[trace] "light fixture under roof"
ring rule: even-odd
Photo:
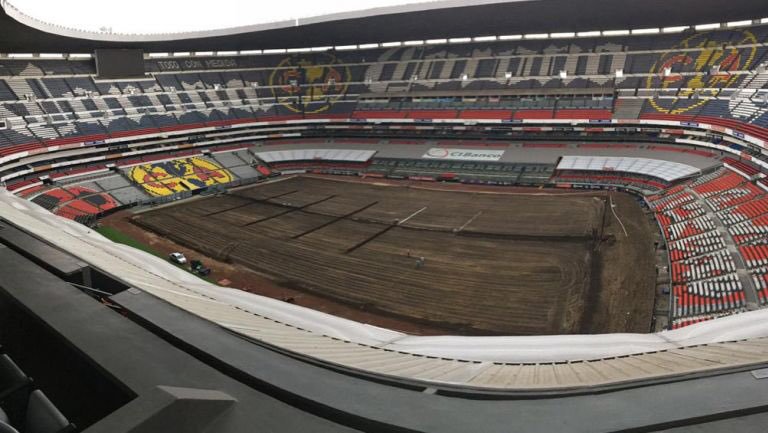
[[[695,29],[700,31],[705,30],[711,30],[715,29],[720,28],[720,24],[718,23],[711,23],[709,24],[703,24],[697,25],[696,24]]]
[[[661,32],[661,29],[657,28],[647,28],[643,29],[634,29],[630,32],[634,35],[642,35],[653,34],[657,34]]]

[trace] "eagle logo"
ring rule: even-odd
[[[712,38],[713,32],[697,33],[683,40],[661,56],[652,67],[646,80],[646,88],[651,89],[682,89],[677,98],[661,99],[651,99],[650,103],[657,112],[668,114],[683,114],[704,105],[708,99],[690,98],[696,94],[700,96],[714,96],[719,88],[733,87],[741,77],[733,72],[749,70],[756,59],[758,41],[754,34],[749,31],[742,31],[727,44]],[[746,48],[734,48],[737,46],[750,46]]]
[[[351,74],[348,67],[340,64],[339,60],[333,55],[325,53],[318,56],[313,60],[300,55],[295,55],[284,59],[270,75],[269,82],[273,95],[281,104],[292,112],[310,114],[316,114],[324,112],[330,109],[332,105],[346,93]]]
[[[190,191],[218,184],[225,184],[233,181],[233,175],[214,162],[200,157],[190,158],[135,166],[130,170],[129,177],[149,194],[154,197],[160,197],[186,191]]]

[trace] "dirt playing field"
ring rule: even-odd
[[[150,211],[132,217],[135,224],[151,232],[134,229],[131,235],[180,244],[210,258],[217,279],[230,274],[234,285],[253,292],[293,301],[356,320],[421,334],[498,334],[521,335],[617,332],[649,332],[654,290],[652,226],[632,196],[618,193],[590,192],[550,194],[538,189],[503,189],[457,191],[462,185],[442,186],[437,189],[331,179],[296,177]],[[113,217],[104,224],[125,225],[125,218]],[[243,268],[256,272],[243,274]]]

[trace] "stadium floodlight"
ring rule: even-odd
[[[427,44],[432,45],[439,44],[443,44],[447,43],[447,39],[430,39],[426,41]]]
[[[689,26],[676,26],[672,27],[666,27],[662,29],[663,34],[664,33],[680,33],[684,31],[689,29]]]
[[[501,35],[503,36],[499,36],[498,39],[503,41],[510,40],[521,40],[523,37],[523,35]]]
[[[64,58],[64,54],[58,53],[41,53],[40,52],[39,57],[44,58]]]
[[[158,58],[169,57],[169,53],[150,53],[149,56],[151,58]]]
[[[8,54],[9,59],[10,58],[33,58],[34,56],[33,54],[29,53],[12,53]]]
[[[760,21],[761,24],[768,24],[768,18],[762,18]]]
[[[601,35],[601,32],[599,31],[588,31],[584,32],[578,32],[577,35],[579,37],[596,37]]]
[[[339,51],[343,51],[354,50],[358,49],[358,45],[347,45],[343,46],[335,46],[335,50]],[[374,44],[374,48],[375,47],[378,45]]]
[[[85,59],[92,58],[92,54],[80,53],[72,53],[67,56],[72,59],[76,58]]]
[[[473,38],[473,41],[478,42],[484,42],[493,41],[497,40],[497,37],[495,36],[479,36]]]
[[[237,55],[237,51],[218,51],[214,54],[217,56],[233,56]]]
[[[463,81],[467,81],[468,79],[468,74],[465,73],[461,75],[461,80]]]
[[[615,77],[618,78],[623,78],[624,76],[624,70],[622,69],[617,69],[615,72]]]
[[[403,45],[408,46],[413,46],[424,45],[424,41],[422,40],[412,40],[410,41],[405,41],[403,44]]]
[[[722,26],[718,23],[713,23],[709,24],[703,24],[697,25],[695,26],[695,30],[701,31],[706,30],[711,30],[716,29],[721,27]]]
[[[634,35],[640,35],[657,34],[661,32],[661,28],[646,28],[642,29],[634,29],[630,32]]]
[[[381,44],[382,47],[387,47],[385,48],[392,47],[397,47],[402,45],[402,42],[386,42]]]
[[[551,33],[550,36],[552,38],[561,39],[568,38],[572,38],[576,36],[576,32],[561,32],[559,33]]]
[[[735,21],[729,22],[726,24],[728,28],[733,27],[741,27],[753,25],[751,20],[743,20],[741,21]]]
[[[189,52],[174,52],[173,55],[175,57],[188,57],[192,54]]]
[[[195,52],[194,55],[197,56],[212,56],[214,53],[211,51],[202,51],[200,52]]]
[[[267,50],[263,50],[263,54],[281,54],[286,53],[286,50],[284,49],[265,49]]]
[[[562,69],[559,73],[559,77],[562,79],[566,79],[568,76],[567,71],[563,70]]]
[[[513,75],[512,72],[507,72],[505,73],[505,77],[507,80],[511,79]]]
[[[412,74],[411,81],[418,81],[419,78],[418,75],[413,75]]]
[[[668,77],[672,75],[672,68],[670,67],[665,67],[663,70],[663,75],[664,77]]]
[[[451,43],[466,43],[471,42],[471,38],[465,37],[461,37],[463,38],[450,38],[449,41]]]
[[[603,31],[602,34],[604,36],[622,36],[629,35],[631,31],[627,30],[606,30],[608,31]]]
[[[524,35],[524,39],[545,39],[549,38],[549,34],[545,33],[540,33],[542,34],[526,34]]]
[[[361,44],[357,47],[362,50],[367,49],[374,49],[379,47],[379,44],[373,43],[370,43],[366,44]]]
[[[260,50],[241,50],[239,53],[242,55],[257,55],[262,53],[262,51]]]

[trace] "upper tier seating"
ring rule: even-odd
[[[768,110],[758,95],[768,84],[768,75],[752,73],[768,54],[768,49],[760,45],[768,35],[768,26],[755,26],[744,29],[662,35],[547,41],[514,41],[410,47],[293,55],[152,59],[145,61],[150,75],[144,79],[106,81],[96,78],[93,60],[22,59],[0,61],[0,117],[24,117],[17,129],[23,136],[0,137],[0,145],[21,144],[71,137],[102,129],[108,134],[142,130],[276,116],[299,117],[409,118],[414,120],[472,118],[512,120],[551,119],[579,119],[599,121],[640,115],[647,118],[698,119],[768,138],[768,131],[759,127]],[[376,104],[357,100],[359,94],[391,94],[421,90],[442,90],[440,97],[400,98]],[[531,95],[451,96],[452,92],[510,90],[539,92]],[[556,95],[563,89],[607,89],[596,96]],[[652,98],[636,111],[624,96]],[[297,63],[318,65],[313,74],[299,73]],[[670,59],[672,75],[665,77],[657,67]],[[739,44],[741,48],[727,47],[717,54],[710,47],[714,44]],[[81,119],[94,127],[68,128],[64,126]],[[302,96],[305,106],[284,98]],[[709,66],[720,66],[721,74],[711,75]],[[52,127],[36,128],[33,124],[53,122]],[[623,69],[625,77],[615,79],[615,71]],[[265,101],[280,104],[263,109]],[[284,81],[296,78],[298,87]],[[619,89],[619,99],[614,98],[613,89]]]

